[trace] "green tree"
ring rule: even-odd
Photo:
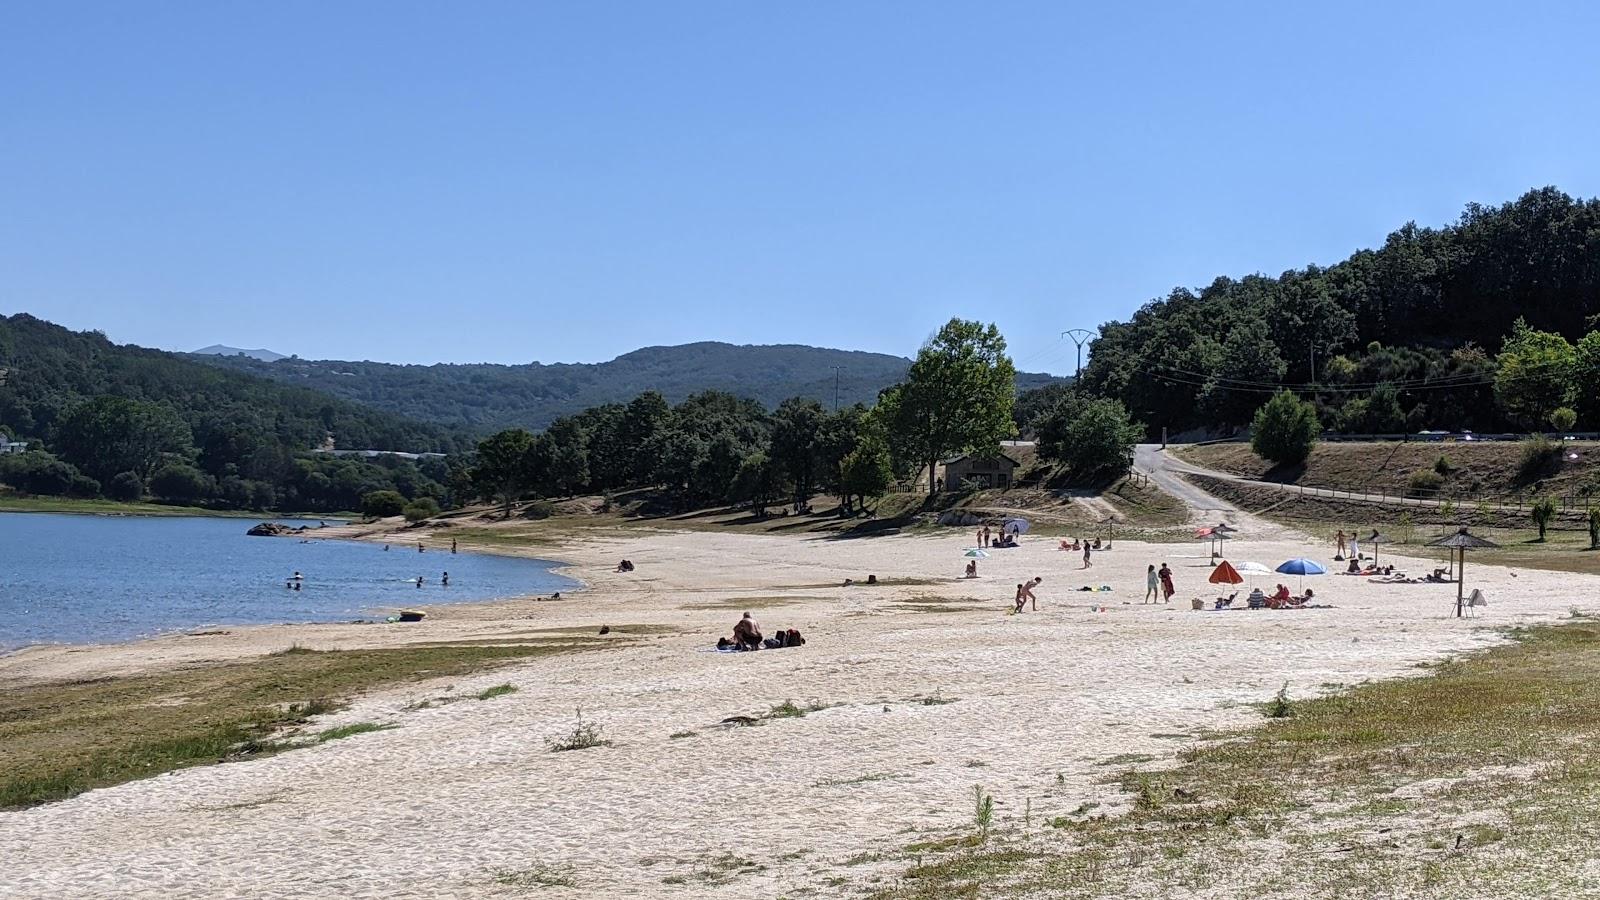
[[[472,482],[481,495],[498,500],[503,506],[503,517],[510,518],[513,503],[532,485],[534,473],[530,472],[530,457],[534,444],[534,435],[523,429],[506,429],[479,442],[477,450],[477,462],[472,471]]]
[[[1600,331],[1590,329],[1574,346],[1574,386],[1573,397],[1578,417],[1589,428],[1595,427],[1595,423],[1600,423]]]
[[[828,416],[818,401],[795,396],[782,402],[774,413],[770,455],[773,461],[780,465],[793,491],[792,502],[796,510],[802,509],[815,492],[821,438]]]
[[[740,463],[729,489],[728,500],[735,503],[746,503],[756,516],[765,516],[767,508],[775,502],[783,486],[781,468],[767,453],[758,451],[745,457]]]
[[[626,460],[629,484],[644,485],[658,483],[657,457],[654,451],[659,442],[658,435],[669,427],[671,418],[671,407],[658,391],[645,391],[628,404],[623,414],[620,431],[626,442],[620,453]]]
[[[889,490],[894,478],[888,449],[882,441],[874,438],[863,441],[845,457],[843,462],[841,484],[842,502],[846,509],[853,509],[850,497],[859,498],[860,508],[865,509],[868,500],[880,497]]]
[[[1538,531],[1538,541],[1543,543],[1546,539],[1546,534],[1548,526],[1555,516],[1557,509],[1555,500],[1548,496],[1541,496],[1535,500],[1531,508],[1531,514]]]
[[[1549,417],[1550,424],[1557,431],[1563,432],[1572,430],[1577,421],[1577,414],[1572,408],[1563,406],[1553,410]]]
[[[1258,409],[1253,419],[1251,442],[1252,449],[1259,457],[1281,464],[1298,464],[1306,459],[1319,436],[1320,428],[1314,407],[1311,403],[1301,400],[1289,391],[1280,391]]]
[[[438,504],[432,497],[421,497],[404,506],[402,511],[403,515],[408,522],[419,522],[437,516],[441,510]]]
[[[541,441],[547,445],[549,456],[543,486],[550,495],[570,495],[580,493],[587,486],[589,478],[589,459],[587,449],[587,436],[577,421],[569,416],[555,421],[541,437]]]
[[[1126,473],[1132,458],[1135,446],[1143,433],[1143,427],[1131,421],[1127,410],[1119,400],[1095,399],[1074,404],[1061,440],[1050,445],[1053,457],[1066,464],[1070,478],[1075,484],[1098,485],[1106,483]]]
[[[399,492],[391,490],[380,490],[366,493],[362,496],[360,510],[366,517],[375,519],[401,515],[406,505],[406,500]]]
[[[71,408],[56,429],[56,447],[65,459],[101,482],[108,482],[121,472],[130,471],[146,482],[168,456],[186,454],[191,448],[191,434],[185,422],[168,406],[114,396],[100,396]]]
[[[1501,407],[1509,418],[1527,428],[1542,428],[1556,409],[1566,405],[1573,393],[1577,356],[1571,344],[1559,334],[1531,329],[1522,318],[1518,318],[1497,359],[1494,390]]]
[[[116,475],[106,487],[107,494],[113,499],[126,502],[133,502],[142,499],[144,491],[144,484],[137,475],[130,471],[126,471]]]
[[[880,399],[892,449],[903,458],[917,463],[928,471],[930,494],[936,490],[934,478],[938,459],[955,452],[996,453],[999,442],[1013,433],[1011,415],[1015,397],[1015,370],[1002,335],[994,325],[956,319],[952,319],[920,350],[904,382],[886,391]]]
[[[215,480],[203,471],[187,464],[170,464],[163,467],[152,476],[149,483],[152,493],[164,500],[175,503],[193,504],[210,499],[216,492]]]

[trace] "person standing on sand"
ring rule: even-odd
[[[1336,559],[1343,559],[1346,549],[1346,533],[1340,528],[1336,534]]]
[[[452,555],[457,553],[457,540],[452,537],[451,546],[451,551]]]
[[[1160,598],[1160,593],[1161,586],[1160,577],[1154,564],[1149,564],[1147,574],[1147,591],[1143,602],[1148,603]]]
[[[991,546],[993,542],[992,537],[992,533],[989,527],[985,525],[982,530],[982,544],[985,548]]]
[[[1175,592],[1171,570],[1164,561],[1158,573],[1162,589],[1164,602],[1170,603],[1170,599]]]
[[[1089,544],[1086,540],[1083,545],[1083,564],[1082,568],[1085,569],[1092,567],[1091,554],[1091,549]]]
[[[419,553],[424,553],[424,547],[421,541],[418,541],[417,549]]]
[[[975,531],[975,547],[981,548],[984,546],[983,533],[981,528]]]
[[[1037,612],[1037,599],[1032,590],[1042,583],[1042,577],[1036,576],[1033,579],[1025,583],[1022,588],[1023,596],[1030,604],[1032,610]]]

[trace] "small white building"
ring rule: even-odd
[[[23,441],[12,441],[5,438],[4,435],[0,435],[0,455],[25,453],[30,443]]]

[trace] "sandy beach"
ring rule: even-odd
[[[548,657],[465,679],[366,695],[324,723],[383,722],[397,727],[259,760],[190,769],[0,816],[0,897],[499,897],[518,893],[504,873],[555,868],[571,885],[538,887],[539,896],[775,896],[813,888],[825,895],[896,871],[872,856],[969,821],[973,784],[993,792],[1001,818],[1064,815],[1090,802],[1112,811],[1124,800],[1105,778],[1129,754],[1168,759],[1206,733],[1260,722],[1256,708],[1287,683],[1291,696],[1412,672],[1419,663],[1502,640],[1505,626],[1554,620],[1597,605],[1591,577],[1468,564],[1468,587],[1481,587],[1492,604],[1475,620],[1452,618],[1455,585],[1386,585],[1335,575],[1306,580],[1331,610],[1192,612],[1189,597],[1214,597],[1205,545],[1120,542],[1083,571],[1080,556],[1041,536],[981,561],[981,579],[960,579],[970,532],[850,540],[642,531],[537,551],[565,561],[589,589],[561,600],[434,607],[423,625],[269,626],[103,647],[37,649],[0,659],[0,683],[92,677],[271,652],[295,643],[322,649],[416,641],[508,639],[536,630],[639,626],[604,648]],[[1332,548],[1251,520],[1228,557],[1272,566],[1297,555],[1330,561]],[[801,628],[805,648],[744,654],[707,652],[748,607],[765,629]],[[570,730],[578,707],[614,744],[578,752],[549,753],[544,740]],[[1170,563],[1178,588],[1172,605],[1142,605],[1146,565]],[[417,708],[419,700],[474,692],[503,682],[520,690],[492,701]],[[730,716],[760,716],[787,700],[815,711],[746,728],[720,724]],[[1007,615],[1017,581],[1042,575],[1039,611]],[[1439,561],[1384,558],[1420,575]],[[637,563],[632,574],[612,571],[623,556]],[[1264,589],[1289,576],[1256,575]]]

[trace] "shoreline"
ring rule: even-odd
[[[413,633],[394,633],[385,640],[370,640],[377,635],[350,632],[382,626],[410,626],[464,618],[450,613],[464,613],[469,620],[489,619],[521,608],[530,602],[552,602],[534,593],[499,598],[406,604],[391,609],[413,609],[427,613],[425,623],[391,623],[382,619],[330,621],[270,622],[239,624],[201,623],[158,634],[140,636],[121,641],[78,643],[68,642],[35,643],[0,651],[0,685],[25,685],[81,677],[70,672],[40,678],[13,669],[60,668],[55,663],[76,655],[124,657],[146,648],[160,661],[143,667],[123,667],[116,673],[122,675],[157,671],[206,659],[190,651],[223,651],[242,643],[259,651],[227,654],[212,661],[237,661],[265,655],[303,642],[299,639],[336,642],[332,649],[384,649],[429,642]],[[576,561],[521,551],[516,547],[470,544],[457,552],[550,563],[547,572],[574,582],[574,587],[558,591],[563,598],[589,590],[589,582],[579,575]],[[319,529],[315,539],[367,543],[396,543],[393,533],[376,530],[379,523],[348,522]],[[174,642],[186,644],[176,658],[169,660]],[[304,539],[304,535],[285,535],[270,539]],[[437,533],[429,530],[422,539],[429,540]]]
[[[468,675],[425,678],[360,694],[312,728],[370,725],[376,732],[243,764],[196,766],[0,817],[30,841],[15,844],[17,883],[38,893],[101,896],[89,872],[117,871],[174,894],[215,895],[272,882],[278,896],[314,894],[332,884],[359,895],[498,897],[494,872],[557,863],[580,873],[588,894],[663,894],[732,855],[769,864],[733,882],[695,882],[696,896],[784,895],[823,876],[896,878],[903,866],[894,852],[923,836],[971,825],[973,784],[994,795],[1007,822],[1027,807],[1039,821],[1128,808],[1129,796],[1110,776],[1129,760],[1176,761],[1181,752],[1262,721],[1258,706],[1283,688],[1296,700],[1417,673],[1417,666],[1508,642],[1511,627],[1568,619],[1572,604],[1594,612],[1600,578],[1469,564],[1469,581],[1492,599],[1478,621],[1450,617],[1456,586],[1324,576],[1313,583],[1330,608],[1195,613],[1187,599],[1217,595],[1204,545],[1119,542],[1087,568],[1045,538],[982,561],[982,578],[961,579],[965,532],[828,542],[778,535],[640,530],[538,546],[586,577],[582,602],[446,605],[422,627],[282,626],[65,653],[31,667],[33,676],[84,677],[234,659],[299,645],[328,650],[404,642],[434,646],[576,639],[607,625],[627,638],[596,652],[562,653]],[[1235,563],[1332,556],[1327,545],[1254,522],[1229,548]],[[721,655],[711,647],[749,609],[766,629],[799,628],[808,640],[802,648]],[[726,800],[730,770],[748,784],[785,786],[785,815]],[[542,742],[573,732],[574,708],[603,731],[607,746],[553,755]],[[1146,564],[1170,563],[1180,589],[1172,604],[1141,604]],[[398,851],[388,865],[351,872],[349,856],[378,836]],[[1042,574],[1039,609],[1008,615],[1012,584]],[[473,697],[503,685],[511,692],[490,702],[434,703],[441,697]],[[1386,554],[1386,560],[1425,573],[1433,560]],[[622,555],[636,562],[632,574],[611,571]],[[1077,593],[1087,583],[1113,585],[1112,592]]]

